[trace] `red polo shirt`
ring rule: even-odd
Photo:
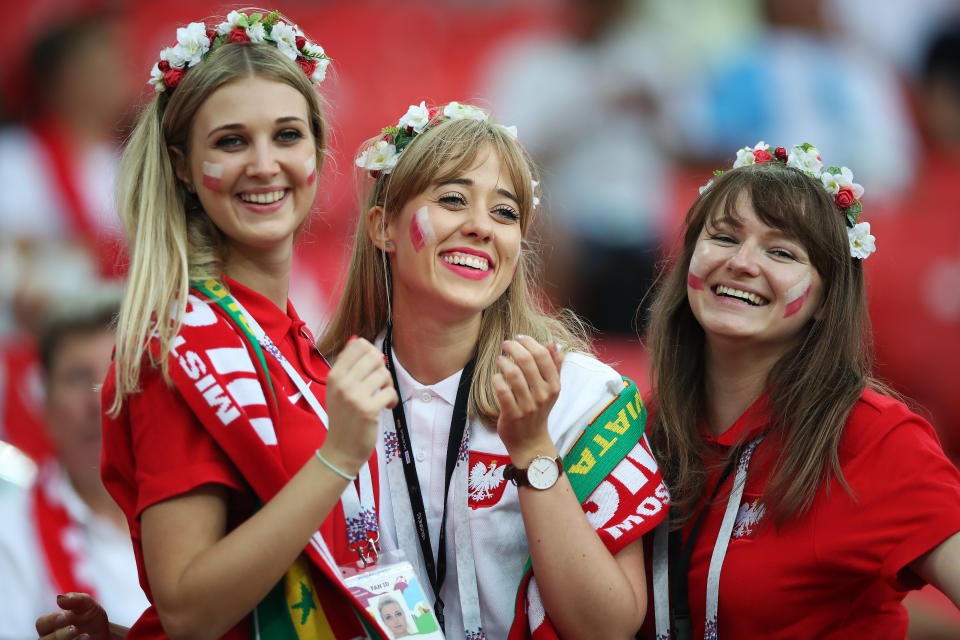
[[[251,514],[255,496],[238,470],[197,419],[178,391],[166,385],[158,369],[144,368],[141,375],[141,391],[128,397],[117,420],[104,415],[102,474],[105,485],[127,517],[144,592],[152,603],[153,599],[144,570],[139,516],[147,507],[210,483],[221,484],[231,488],[230,527],[236,526]],[[298,371],[320,402],[324,404],[326,377],[329,367],[314,346],[314,338],[289,302],[285,312],[261,295],[224,276],[231,293],[257,321],[287,359]],[[267,367],[276,395],[280,419],[275,422],[279,450],[283,464],[290,475],[294,475],[324,441],[325,428],[277,361],[265,353]],[[335,558],[341,563],[354,558],[348,550],[343,508],[338,503],[320,529]],[[166,638],[152,605],[130,631],[129,638]],[[233,639],[249,639],[249,621],[243,620],[224,637]],[[109,406],[115,389],[112,367],[104,386],[104,406]],[[370,462],[374,484],[374,495],[378,495],[375,455]],[[211,305],[216,313],[224,315],[219,307]]]
[[[720,581],[718,632],[720,638],[905,638],[908,617],[901,603],[906,591],[923,583],[906,565],[960,530],[960,473],[946,458],[930,425],[898,401],[867,389],[855,405],[847,421],[839,449],[840,468],[853,493],[852,498],[835,479],[818,491],[810,512],[778,529],[772,521],[772,508],[760,498],[778,450],[773,436],[766,438],[754,455]],[[692,556],[689,578],[689,593],[694,637],[703,637],[708,567],[733,479],[731,473],[707,511]],[[765,430],[769,419],[760,400],[719,438],[706,437],[715,456],[725,456],[731,446],[751,439]],[[709,473],[703,499],[712,494],[722,469]],[[653,637],[653,607],[643,628],[648,637]],[[689,535],[692,523],[684,529],[684,540]]]

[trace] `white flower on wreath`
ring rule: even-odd
[[[311,82],[314,84],[321,84],[325,78],[327,69],[331,61],[327,59],[319,59],[311,78]]]
[[[876,251],[875,238],[870,232],[870,222],[860,222],[853,227],[847,229],[849,242],[850,246],[851,256],[860,259],[864,259]]]
[[[853,175],[851,170],[846,167],[841,167],[839,174],[833,174],[829,172],[825,172],[820,176],[823,184],[826,189],[830,194],[835,195],[843,188],[850,188],[855,198],[858,199],[863,195],[864,190],[862,186],[853,182]]]
[[[399,156],[394,145],[382,140],[368,148],[355,160],[358,167],[372,171],[380,171],[384,173],[390,173],[397,163]]]
[[[702,195],[711,187],[712,187],[714,181],[711,177],[711,179],[709,179],[707,183],[700,187],[699,188],[699,194]]]
[[[819,150],[815,147],[811,146],[806,151],[799,145],[794,145],[788,155],[786,166],[797,168],[818,178],[823,170],[823,164],[821,159]]]
[[[177,28],[177,44],[170,53],[170,65],[180,67],[184,66],[191,67],[199,63],[204,55],[210,48],[210,42],[206,32],[206,27],[204,23],[193,22],[186,27]],[[175,60],[181,63],[176,65]]]
[[[163,81],[165,73],[159,70],[159,63],[155,63],[150,73],[150,79],[148,80],[148,84],[152,85],[157,93],[161,92],[166,88]]]
[[[766,151],[768,145],[764,141],[760,141],[753,147],[745,147],[739,150],[738,150],[736,159],[733,165],[734,169],[744,166],[755,164],[755,151],[762,150]]]
[[[445,106],[443,112],[444,116],[452,120],[468,119],[473,120],[488,121],[487,115],[480,109],[471,105],[465,105],[454,101]]]
[[[429,122],[430,118],[429,111],[425,104],[425,100],[418,105],[410,105],[407,112],[401,117],[397,125],[401,129],[409,127],[416,133],[421,133]]]
[[[242,14],[234,9],[226,16],[226,20],[218,25],[217,30],[218,35],[225,35],[237,28],[240,28],[240,21]]]
[[[499,125],[513,140],[517,140],[518,136],[518,131],[517,126],[513,125],[508,126],[506,125]]]
[[[260,43],[265,42],[267,36],[265,28],[261,22],[258,22],[246,28],[246,33],[251,42],[256,43]]]
[[[299,54],[299,51],[296,45],[296,40],[298,29],[281,21],[279,21],[273,25],[270,35],[270,39],[276,43],[279,51],[292,60],[296,60]]]
[[[541,200],[536,194],[538,186],[539,186],[539,182],[535,180],[531,180],[531,185],[533,193],[534,193],[532,201],[533,207],[535,210],[540,204]]]

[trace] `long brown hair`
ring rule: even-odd
[[[482,315],[480,336],[476,352],[476,367],[468,404],[469,412],[489,425],[495,424],[499,413],[499,406],[493,389],[492,378],[497,371],[495,360],[502,341],[518,334],[530,336],[542,343],[554,339],[563,350],[588,351],[584,327],[571,312],[553,314],[532,286],[537,257],[525,241],[535,214],[533,180],[536,176],[535,167],[521,146],[499,125],[487,121],[464,119],[445,121],[430,127],[416,137],[403,152],[394,170],[367,182],[356,230],[345,285],[335,314],[318,342],[319,349],[326,354],[337,354],[353,334],[373,341],[390,321],[391,297],[390,265],[387,255],[376,246],[368,235],[366,214],[373,207],[383,207],[382,225],[398,214],[407,202],[434,184],[459,175],[473,167],[487,148],[499,154],[516,191],[521,211],[521,229],[524,239],[513,278],[506,290]]]
[[[679,526],[689,519],[702,494],[705,478],[705,447],[696,424],[705,411],[705,336],[687,300],[687,272],[698,237],[705,223],[739,220],[736,210],[738,199],[747,198],[761,221],[802,243],[824,286],[820,311],[803,327],[796,343],[773,365],[766,379],[772,434],[780,446],[765,492],[765,501],[776,505],[773,511],[778,524],[807,512],[819,488],[833,476],[849,491],[841,472],[837,450],[847,416],[866,386],[880,387],[871,377],[871,345],[862,260],[851,258],[844,219],[827,190],[801,171],[773,162],[742,167],[725,173],[695,201],[688,211],[680,253],[662,267],[660,287],[653,303],[647,339],[652,358],[654,416],[648,430],[652,446],[681,516],[675,523]],[[730,457],[739,455],[739,447],[732,447]]]

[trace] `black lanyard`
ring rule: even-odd
[[[464,368],[460,378],[448,437],[442,514],[439,533],[437,558],[434,560],[421,488],[418,477],[402,402],[392,408],[398,445],[408,491],[415,527],[428,577],[435,595],[434,611],[442,629],[444,629],[443,602],[440,596],[440,590],[446,577],[445,526],[447,511],[447,499],[452,475],[456,465],[467,421],[467,403],[474,370],[475,362],[472,358]],[[393,361],[391,345],[392,327],[388,327],[383,344],[383,352],[396,389],[399,395],[400,390]]]
[[[733,457],[723,471],[708,501],[704,506],[695,521],[685,545],[682,539],[682,528],[670,532],[668,545],[669,561],[669,575],[672,628],[671,637],[675,640],[692,640],[692,628],[688,589],[688,577],[694,547],[703,521],[720,488],[734,469],[739,456]]]

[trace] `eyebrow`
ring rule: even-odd
[[[207,139],[220,132],[225,131],[234,131],[246,129],[246,125],[239,123],[229,123],[215,128],[208,133]],[[275,119],[275,124],[285,124],[291,122],[298,122],[306,126],[307,122],[302,118],[295,116],[286,116]]]
[[[438,187],[450,184],[459,184],[471,187],[475,185],[473,180],[466,178],[451,178],[453,179],[446,180],[437,184]],[[501,187],[498,187],[495,191],[499,194],[512,200],[519,205],[520,202],[518,197],[508,190]]]

